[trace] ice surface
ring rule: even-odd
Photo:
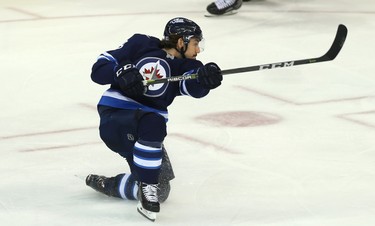
[[[185,97],[178,98],[170,108],[169,134],[165,142],[177,176],[173,182],[170,199],[162,205],[155,225],[325,226],[375,226],[375,65],[375,6],[371,0],[299,1],[255,0],[244,4],[237,15],[209,19],[203,16],[210,1],[193,0],[189,1],[128,1],[114,0],[100,1],[78,0],[51,1],[1,0],[0,5],[0,92],[1,96],[0,129],[0,225],[34,226],[49,225],[89,226],[102,225],[148,225],[152,224],[137,213],[136,203],[105,197],[85,186],[83,179],[88,173],[96,173],[110,176],[129,171],[125,161],[107,149],[98,136],[98,116],[94,107],[106,87],[93,83],[89,76],[93,64],[100,53],[118,46],[134,33],[144,33],[160,37],[165,23],[174,16],[183,16],[194,20],[202,27],[206,42],[206,49],[198,58],[204,62],[214,61],[224,69],[320,56],[327,51],[333,40],[338,24],[345,24],[349,31],[345,46],[334,61],[310,65],[225,76],[223,85],[206,98],[198,100]]]

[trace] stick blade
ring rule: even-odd
[[[336,35],[332,45],[328,51],[322,58],[325,58],[325,60],[334,60],[341,50],[345,42],[347,36],[348,30],[346,26],[342,24],[341,23],[338,27]]]

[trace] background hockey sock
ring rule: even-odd
[[[115,177],[116,191],[113,196],[124,199],[129,200],[138,200],[137,194],[138,192],[138,187],[139,189],[138,183],[135,179],[135,177],[131,174],[120,174]],[[161,181],[159,184],[159,190],[158,192],[159,202],[165,202],[168,197],[171,189],[169,181]]]
[[[136,200],[137,199],[138,185],[133,175],[131,174],[120,174],[115,177],[115,178],[117,186],[118,195],[117,197],[124,199],[132,200]]]

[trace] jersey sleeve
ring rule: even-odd
[[[127,63],[134,63],[136,55],[140,55],[137,53],[144,47],[142,46],[148,45],[151,40],[151,37],[145,35],[139,34],[135,34],[130,38],[121,46],[118,49],[107,51],[99,55],[96,62],[93,64],[91,74],[91,79],[96,83],[103,85],[109,84],[112,85],[117,85],[117,79],[116,72],[118,68]]]
[[[114,85],[117,83],[116,77],[116,73],[115,72],[118,65],[118,61],[112,55],[107,52],[105,52],[99,56],[97,60],[92,67],[91,78],[94,82],[103,85],[109,84]]]
[[[209,89],[207,89],[203,88],[201,84],[200,85],[197,79],[191,79],[189,80],[184,80],[179,82],[179,87],[180,95],[185,95],[190,96],[196,98],[200,98],[205,96],[209,93]],[[200,67],[204,65],[199,61],[195,60],[193,61],[187,62],[188,67],[192,68],[194,68],[182,74],[186,75],[191,74],[196,74],[199,68]]]

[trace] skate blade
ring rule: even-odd
[[[156,220],[156,214],[157,213],[153,212],[146,210],[143,208],[141,203],[138,203],[137,209],[140,214],[149,220],[153,222]]]
[[[238,13],[238,11],[236,10],[232,10],[232,11],[219,15],[215,14],[211,14],[207,12],[207,13],[203,15],[206,17],[217,17],[228,16],[233,15]]]

